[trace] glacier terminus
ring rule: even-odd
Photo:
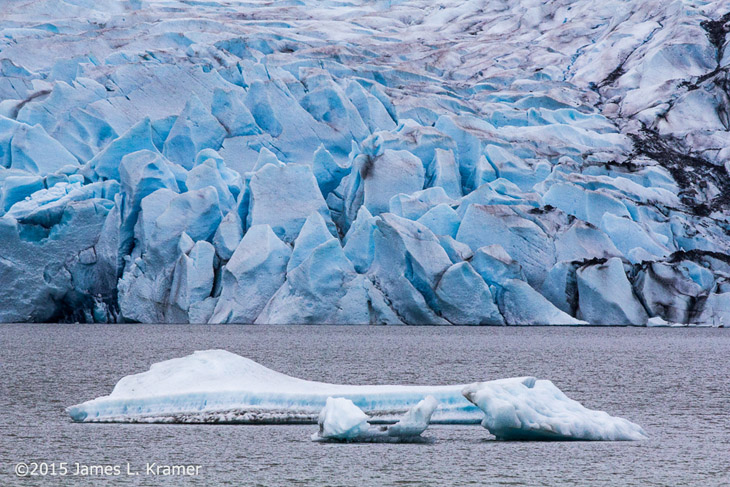
[[[728,89],[730,5],[727,1],[665,0],[591,2],[587,0],[335,1],[8,0],[0,17],[0,292],[0,322],[304,323],[555,325],[730,325],[730,103]],[[488,397],[517,397],[518,388],[551,395],[548,385],[528,382],[471,391],[477,407],[504,410]],[[446,405],[468,415],[477,411],[459,392],[459,400]],[[495,425],[506,436],[522,433]],[[105,405],[121,415],[119,403]]]

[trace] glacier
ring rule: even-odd
[[[12,0],[4,3],[0,29],[0,280],[0,322],[102,322],[319,324],[650,325],[664,323],[725,326],[730,322],[730,106],[728,92],[730,4],[721,0],[622,1],[554,0],[371,1],[189,2],[174,0]]]
[[[207,350],[153,364],[149,371],[121,378],[109,395],[68,407],[67,411],[74,422],[168,423],[318,424],[320,429],[311,436],[314,440],[398,441],[420,437],[429,424],[482,424],[499,439],[547,439],[642,440],[646,435],[640,427],[624,419],[611,417],[605,412],[588,410],[579,403],[568,398],[549,381],[530,378],[502,379],[466,385],[424,386],[402,385],[338,385],[299,379],[269,369],[249,359],[224,350]]]

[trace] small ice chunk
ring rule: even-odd
[[[673,325],[673,323],[671,323],[658,316],[647,319],[646,327],[668,327]]]
[[[434,397],[429,395],[408,411],[403,416],[398,422],[387,429],[388,436],[395,437],[411,437],[421,435],[427,428],[434,411],[438,406],[438,402]]]
[[[353,439],[367,435],[369,429],[368,416],[350,400],[342,397],[328,397],[325,406],[320,413],[318,421],[319,427],[319,431],[312,436],[312,439],[333,439],[342,440]]]
[[[325,405],[318,417],[319,431],[312,435],[312,441],[338,440],[343,441],[373,442],[388,442],[411,441],[419,438],[429,425],[431,418],[439,403],[433,396],[429,395],[406,412],[397,423],[391,426],[377,427],[371,427],[368,423],[368,416],[350,400],[342,397],[328,397]]]

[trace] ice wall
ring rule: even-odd
[[[730,199],[726,36],[730,7],[722,1],[558,1],[368,2],[180,2],[173,0],[86,1],[32,0],[3,4],[0,41],[0,281],[0,323],[25,321],[466,324],[646,324],[649,319],[722,326],[730,317]]]

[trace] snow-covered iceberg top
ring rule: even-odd
[[[383,385],[341,385],[303,380],[271,370],[251,360],[223,350],[198,351],[188,356],[153,364],[149,371],[122,378],[109,395],[69,407],[68,412],[74,421],[85,422],[164,422],[291,423],[316,423],[328,397],[340,397],[348,399],[370,416],[371,422],[396,422],[406,412],[427,396],[432,396],[440,405],[433,414],[433,422],[475,424],[482,420],[483,413],[461,395],[464,385],[430,386]]]
[[[421,439],[420,435],[427,429],[432,415],[438,405],[438,401],[431,396],[427,396],[415,406],[405,413],[396,424],[390,426],[372,427],[368,422],[368,416],[350,400],[343,398],[328,398],[325,406],[320,413],[318,420],[319,430],[311,436],[313,441],[328,441],[332,440],[364,442],[390,442],[411,441]]]
[[[587,409],[578,402],[569,398],[549,380],[538,380],[533,377],[522,377],[471,384],[464,389],[463,393],[466,398],[483,410],[485,414],[482,425],[499,439],[510,440],[637,440],[647,439],[647,435],[641,427],[625,419],[611,416],[605,412]]]

